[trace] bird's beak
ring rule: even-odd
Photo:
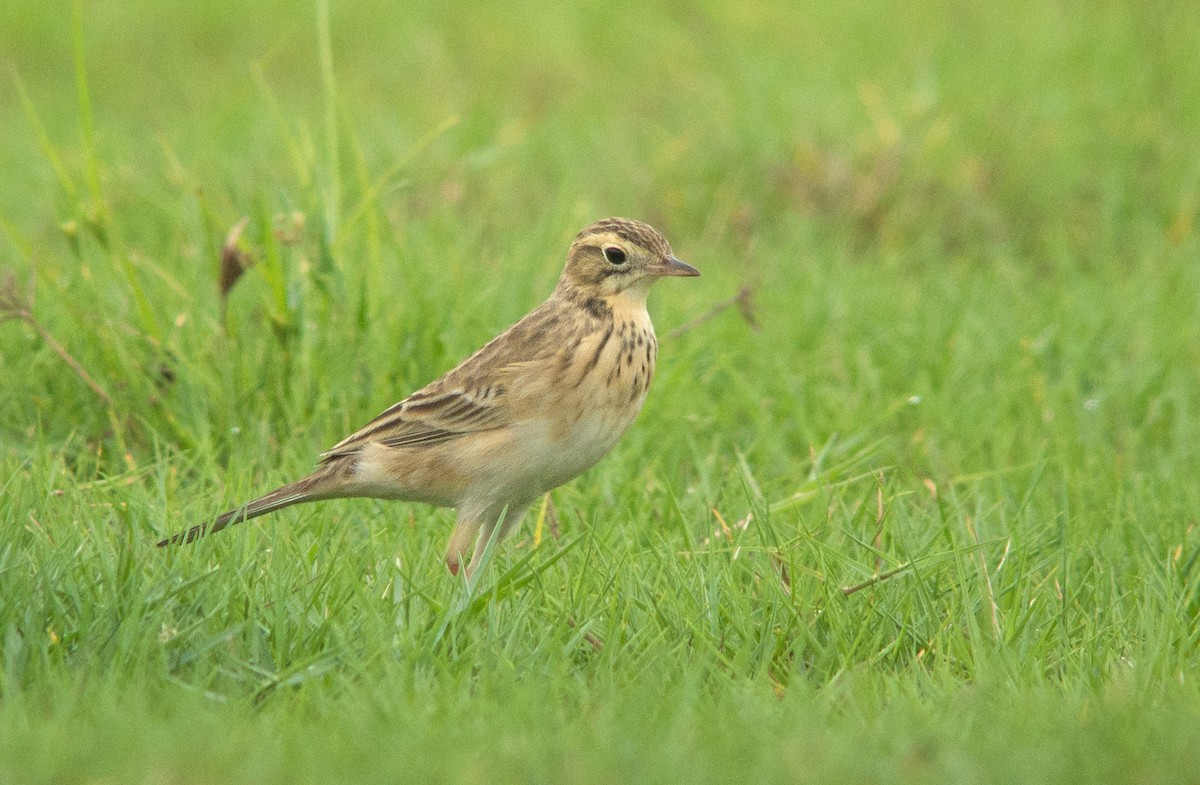
[[[658,267],[659,275],[666,276],[695,277],[700,275],[700,271],[688,264],[672,256],[667,256]]]

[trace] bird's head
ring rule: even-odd
[[[621,218],[609,218],[591,224],[578,234],[569,249],[567,263],[558,286],[575,288],[599,296],[610,296],[626,292],[643,297],[653,283],[665,276],[699,276],[698,270],[674,257],[670,245],[660,232],[643,222]]]

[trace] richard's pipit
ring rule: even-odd
[[[306,477],[160,542],[159,546],[192,541],[210,532],[298,503],[344,497],[369,497],[414,501],[455,508],[458,518],[445,555],[448,568],[456,575],[472,542],[475,548],[468,572],[474,567],[497,526],[497,541],[510,533],[536,498],[589,469],[613,447],[641,409],[656,364],[657,342],[645,302],[650,286],[664,276],[699,276],[698,270],[675,258],[666,239],[647,223],[614,217],[594,223],[579,233],[570,247],[563,274],[549,299],[449,372],[393,406],[321,455],[317,469]]]

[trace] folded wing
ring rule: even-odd
[[[504,388],[495,385],[475,389],[421,390],[389,408],[363,427],[320,455],[323,463],[358,453],[368,444],[379,443],[395,448],[431,446],[466,435],[503,427],[508,424],[510,417],[506,407],[498,405],[498,399],[504,396]]]

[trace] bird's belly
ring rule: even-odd
[[[547,489],[557,486],[586,471],[609,453],[636,417],[640,406],[640,400],[636,406],[620,412],[612,411],[586,414],[565,429],[560,438],[554,441],[556,456],[545,469],[552,482]]]
[[[606,389],[587,396],[583,400],[567,404],[549,422],[546,455],[542,456],[541,467],[543,478],[541,492],[547,491],[572,479],[592,467],[610,452],[636,418],[644,401],[644,391],[632,394],[629,390]]]

